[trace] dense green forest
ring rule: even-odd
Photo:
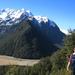
[[[75,31],[70,31],[70,35],[67,35],[64,40],[64,47],[62,49],[58,50],[50,56],[48,56],[44,58],[41,59],[40,63],[37,64],[31,67],[25,66],[0,66],[0,75],[70,75],[70,72],[67,72],[66,68],[67,62],[67,55],[71,54],[73,50],[73,49],[75,46]]]

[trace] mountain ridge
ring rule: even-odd
[[[7,8],[5,9],[0,9],[0,26],[7,25],[14,25],[19,23],[23,20],[33,20],[33,18],[35,18],[39,24],[39,26],[41,22],[47,23],[49,21],[53,22],[47,17],[41,16],[37,15],[37,16],[32,14],[32,12],[28,10],[23,9],[25,8],[19,9],[13,9]],[[68,34],[68,30],[67,33],[60,29],[63,33]],[[54,23],[53,26],[55,26]]]
[[[0,25],[6,24],[4,25],[10,25],[15,24],[20,22],[24,19],[28,19],[28,17],[32,17],[36,19],[39,23],[43,21],[43,22],[47,22],[48,20],[48,18],[46,17],[38,16],[34,16],[29,10],[21,9],[12,9],[6,8],[8,9],[1,9],[0,12]]]

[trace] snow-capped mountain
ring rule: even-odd
[[[23,21],[27,21],[28,20],[32,22],[34,26],[38,27],[42,27],[42,29],[44,29],[44,25],[45,25],[47,29],[49,26],[56,27],[57,27],[58,30],[58,28],[56,24],[52,21],[47,18],[48,17],[38,16],[34,16],[29,10],[21,9],[12,9],[6,8],[8,9],[1,9],[0,12],[0,34],[2,34],[6,32],[11,32],[12,30],[11,31],[10,26],[15,25]],[[14,28],[13,31],[15,30]],[[47,28],[47,26],[48,26],[48,27]]]
[[[19,9],[12,9],[6,8],[8,9],[1,9],[0,12],[0,53],[2,54],[9,55],[17,57],[26,58],[38,58],[49,55],[55,51],[59,48],[61,48],[63,45],[63,40],[65,36],[65,34],[61,32],[59,28],[56,23],[50,20],[46,17],[40,16],[34,16],[30,11],[22,9],[18,10]]]
[[[1,9],[0,12],[0,34],[2,34],[6,32],[14,31],[16,29],[12,29],[11,31],[10,26],[15,25],[18,23],[20,23],[22,21],[27,21],[27,20],[31,21],[33,25],[37,27],[39,29],[44,30],[48,29],[47,30],[49,29],[50,30],[54,29],[54,32],[56,27],[56,31],[60,31],[59,27],[56,25],[56,23],[50,20],[46,17],[40,16],[36,16],[32,14],[29,10],[21,9],[12,9],[6,8],[8,9]]]
[[[26,18],[29,17],[33,16],[31,12],[29,10],[25,11],[24,9],[17,10],[19,9],[12,9],[6,8],[8,9],[1,9],[0,12],[0,25],[10,25],[18,23],[24,19],[28,19]]]
[[[1,9],[0,12],[0,25],[10,25],[15,24],[20,22],[24,19],[28,20],[26,19],[32,20],[32,18],[35,18],[38,22],[39,23],[43,22],[42,21],[46,23],[47,21],[48,23],[48,18],[47,17],[37,16],[33,16],[33,14],[28,10],[22,9],[18,10],[20,9],[12,9],[6,8],[8,9]]]

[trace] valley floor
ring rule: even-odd
[[[11,57],[10,56],[0,55],[0,66],[7,65],[13,65],[26,66],[32,66],[40,61],[41,60],[31,59],[23,59]]]

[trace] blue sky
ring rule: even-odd
[[[74,29],[75,27],[75,20],[74,22],[75,18],[75,0],[1,0],[0,3],[0,9],[3,8],[13,8],[17,9],[26,8],[24,9],[29,10],[35,15],[47,16],[48,18],[52,20],[62,29],[67,29],[65,30],[72,28],[70,29]]]

